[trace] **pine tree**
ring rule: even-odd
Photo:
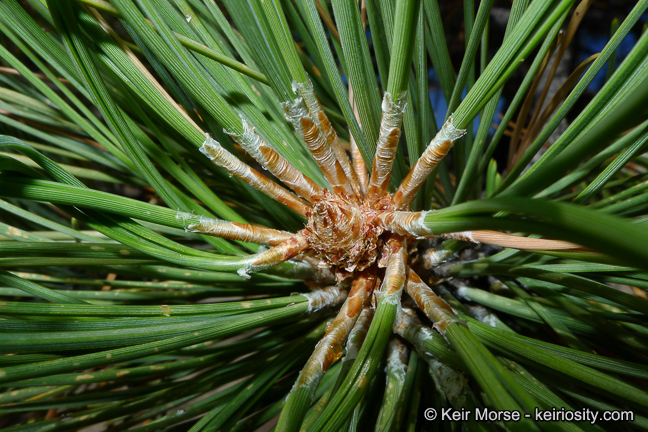
[[[463,1],[463,54],[454,60],[448,3],[431,0],[5,0],[0,3],[0,235],[0,427],[8,431],[77,431],[91,425],[105,431],[250,431],[273,426],[276,431],[553,430],[648,430],[648,295],[648,218],[645,145],[648,141],[648,34],[638,31],[648,0],[638,0],[621,21],[611,21],[612,34],[602,51],[579,64],[555,92],[548,92],[592,0],[513,0],[502,42],[494,46],[489,19],[495,0]],[[448,110],[435,113],[429,95],[431,84],[439,88]],[[605,83],[588,103],[585,91],[606,66]],[[620,44],[630,34],[639,36],[626,58],[616,61]]]

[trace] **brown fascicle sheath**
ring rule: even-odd
[[[245,164],[235,156],[226,150],[216,141],[208,137],[200,150],[204,154],[215,164],[223,168],[231,174],[247,183],[252,187],[258,190],[302,215],[305,216],[307,212],[308,204],[298,197],[289,191],[278,185],[262,174]]]
[[[429,147],[424,152],[415,164],[402,182],[397,191],[394,195],[393,200],[396,209],[401,210],[408,210],[416,194],[431,171],[435,168],[438,163],[447,153],[452,145],[452,140],[445,140],[440,145]]]
[[[291,238],[293,234],[285,231],[281,231],[266,227],[206,218],[200,218],[199,222],[188,225],[186,229],[192,232],[233,240],[275,246],[285,242]]]
[[[256,160],[287,186],[299,195],[309,201],[312,201],[314,195],[320,194],[323,189],[291,164],[282,156],[264,141],[244,119],[242,121],[244,131],[241,135],[235,134],[230,134],[238,144]]]
[[[314,159],[334,192],[340,194],[345,194],[356,197],[355,193],[350,184],[345,173],[332,150],[327,139],[310,117],[306,116],[300,119],[301,126],[304,140]]]
[[[434,324],[434,327],[438,330],[440,334],[444,334],[447,326],[454,321],[458,321],[458,319],[448,304],[442,299],[435,294],[421,279],[412,269],[408,269],[407,280],[405,290],[418,306]]]
[[[374,288],[376,281],[376,270],[375,266],[359,273],[354,280],[347,298],[336,317],[328,326],[325,335],[320,341],[304,367],[296,384],[296,388],[311,384],[316,385],[323,374],[328,370],[332,363],[341,357],[343,346],[349,334]]]

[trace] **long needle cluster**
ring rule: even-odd
[[[201,150],[216,164],[260,191],[307,218],[305,228],[294,234],[262,227],[203,218],[187,226],[190,231],[229,239],[268,245],[273,247],[252,257],[239,273],[243,276],[296,257],[314,266],[330,268],[337,278],[340,288],[349,287],[347,298],[302,371],[292,392],[305,391],[311,396],[320,379],[333,362],[342,356],[344,343],[348,341],[347,347],[359,345],[357,341],[349,339],[362,313],[367,310],[374,291],[380,285],[380,295],[399,301],[404,290],[422,312],[433,322],[436,330],[443,336],[447,325],[458,320],[453,311],[417,274],[408,260],[408,248],[420,238],[437,236],[426,226],[425,219],[428,212],[412,212],[408,210],[425,180],[465,131],[456,128],[450,118],[412,167],[395,194],[391,194],[388,187],[394,160],[397,153],[406,98],[404,94],[384,94],[380,132],[370,178],[353,142],[351,159],[342,146],[336,132],[319,104],[310,82],[294,84],[297,99],[282,104],[287,119],[304,142],[328,183],[327,188],[321,187],[288,162],[243,119],[242,124],[243,134],[229,133],[239,145],[288,189],[246,165],[208,136]],[[499,232],[482,230],[440,234],[445,238],[519,249],[554,250],[574,250],[580,246],[567,242],[523,237]],[[365,327],[371,315],[365,313],[366,319],[362,322]]]

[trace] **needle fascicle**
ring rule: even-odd
[[[376,283],[376,268],[372,267],[358,274],[354,280],[347,298],[336,317],[328,326],[325,335],[320,341],[301,372],[293,391],[301,387],[314,385],[313,390],[316,388],[322,376],[328,369],[334,361],[338,360],[342,355],[343,346],[351,330],[358,319]]]
[[[385,91],[382,104],[382,116],[378,141],[371,176],[366,196],[367,202],[372,203],[378,201],[387,193],[388,186],[401,132],[401,126],[404,112],[406,105],[406,91],[394,96]]]
[[[223,168],[231,174],[247,183],[252,187],[258,190],[295,211],[304,217],[307,212],[308,204],[291,192],[278,185],[262,174],[248,166],[235,156],[223,148],[218,142],[208,135],[200,150],[207,157],[215,164]]]
[[[409,295],[415,301],[418,306],[433,323],[434,328],[443,336],[448,325],[453,322],[461,322],[449,305],[442,299],[436,295],[428,285],[424,283],[418,275],[410,268],[407,275],[406,291]]]
[[[293,408],[300,405],[296,402],[304,396],[312,400],[322,377],[332,364],[342,356],[343,346],[363,310],[376,283],[376,270],[375,266],[358,274],[354,280],[347,298],[336,317],[327,327],[325,336],[320,340],[300,373],[298,378],[288,396],[286,403],[287,408],[280,417],[277,429],[284,430],[285,424],[294,420],[295,415],[300,422],[305,417],[307,405],[302,405],[302,409]]]
[[[369,176],[364,159],[353,137],[353,135],[350,140],[351,148],[351,153],[353,164],[353,171],[357,174],[360,191],[363,197],[365,195],[369,185]]]
[[[386,376],[386,385],[385,398],[387,398],[390,391],[400,391],[404,383],[408,367],[408,362],[410,351],[408,346],[400,339],[393,334],[390,337],[387,347],[386,364],[385,370]],[[380,415],[381,420],[385,418]]]
[[[293,91],[297,92],[300,96],[291,104],[282,104],[287,113],[287,117],[293,124],[302,137],[308,131],[296,122],[307,116],[315,124],[317,131],[321,133],[328,145],[327,147],[333,154],[349,183],[349,188],[347,192],[356,195],[359,199],[361,196],[357,177],[352,168],[349,158],[346,153],[340,142],[336,132],[322,108],[316,96],[310,80],[302,83],[293,82]],[[312,139],[316,137],[316,133],[311,130]],[[327,169],[332,170],[332,165]]]
[[[450,117],[432,140],[417,162],[415,163],[395,194],[393,200],[397,210],[407,210],[411,205],[419,189],[432,171],[443,157],[447,154],[453,143],[464,135],[466,131],[455,127],[452,122],[452,117]]]
[[[413,200],[425,179],[438,163],[448,152],[452,144],[451,140],[446,140],[435,146],[429,151],[425,151],[417,161],[414,166],[402,182],[394,196],[393,201],[396,208],[401,210],[405,210],[409,208]]]
[[[320,193],[323,189],[309,178],[303,174],[263,140],[244,119],[242,122],[244,132],[240,135],[227,132],[247,152],[265,168],[267,169],[282,182],[289,187],[299,195],[312,202],[314,196]]]
[[[266,245],[275,246],[287,241],[295,234],[289,232],[277,230],[265,227],[233,222],[185,213],[177,216],[185,221],[185,231],[190,232],[203,234],[227,239]]]
[[[344,171],[333,152],[326,138],[315,123],[310,116],[303,116],[300,121],[303,134],[303,139],[332,189],[334,193],[342,194],[346,194],[350,196],[356,196],[355,192],[351,186]]]
[[[286,400],[286,408],[280,417],[277,426],[277,430],[286,430],[286,424],[295,421],[295,416],[300,423],[306,415],[306,410],[310,404],[300,406],[298,401],[305,397],[311,402],[323,376],[333,363],[342,357],[342,347],[362,315],[362,323],[370,321],[372,314],[363,312],[376,283],[376,266],[358,274],[354,281],[348,296],[334,320],[326,328],[326,333],[316,346],[300,373]]]
[[[347,291],[342,289],[337,285],[333,285],[318,289],[314,289],[313,291],[306,293],[301,293],[301,295],[307,298],[309,303],[307,311],[309,313],[314,313],[324,308],[336,306],[346,300],[347,296]]]
[[[434,234],[425,224],[425,216],[429,211],[414,212],[400,211],[384,211],[375,217],[374,222],[384,229],[402,235],[412,235],[418,237],[440,237],[477,243],[482,243],[497,246],[522,250],[568,250],[583,249],[582,246],[567,241],[531,238],[487,230],[464,231],[452,233]]]
[[[374,311],[371,307],[365,306],[355,324],[349,334],[346,345],[346,352],[345,356],[342,360],[342,362],[352,361],[356,359],[368,331],[374,315]]]
[[[448,259],[455,253],[457,252],[458,248],[454,247],[451,245],[442,244],[435,248],[427,249],[420,254],[420,264],[423,269],[427,271],[432,271]]]
[[[309,244],[304,234],[304,229],[285,241],[259,254],[251,255],[247,261],[237,272],[242,277],[249,278],[251,273],[260,271],[287,261],[303,252],[309,248]]]
[[[383,211],[375,217],[374,222],[385,230],[402,235],[425,236],[430,234],[431,230],[425,226],[425,216],[429,211],[414,212],[400,211]]]
[[[362,196],[366,195],[369,184],[369,177],[365,161],[355,140],[352,133],[350,140],[351,156],[353,166],[353,170],[357,176],[360,189]],[[358,124],[361,124],[356,102],[354,97],[353,88],[349,82],[349,100]]]
[[[362,198],[362,191],[361,191],[358,177],[351,163],[347,154],[339,140],[337,133],[326,116],[323,110],[320,110],[317,114],[319,118],[319,125],[322,132],[326,138],[336,158],[340,164],[355,194],[358,198]]]
[[[380,296],[388,298],[388,301],[399,301],[402,290],[405,284],[407,269],[407,250],[405,241],[401,236],[395,235],[391,235],[387,242],[387,253],[389,257],[381,288]]]
[[[303,252],[309,247],[309,243],[303,233],[301,231],[296,234],[284,242],[258,255],[252,263],[253,268],[256,267],[266,267],[278,264],[288,260]]]

